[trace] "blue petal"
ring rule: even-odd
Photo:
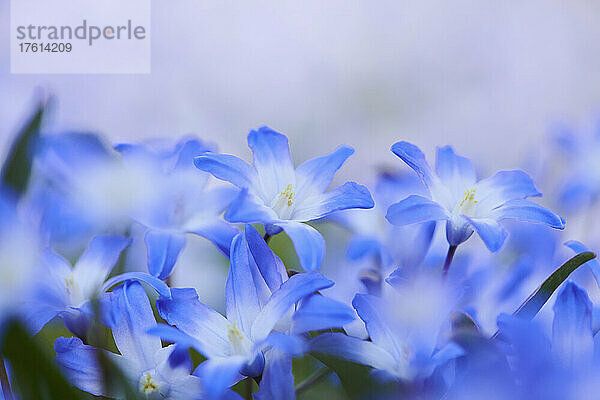
[[[381,249],[381,245],[380,241],[372,237],[368,237],[358,236],[351,239],[348,245],[347,253],[347,257],[351,260],[359,260],[369,256],[378,255]]]
[[[223,316],[200,302],[197,294],[195,290],[190,288],[183,289],[173,288],[171,291],[172,299],[162,298],[157,299],[157,308],[160,315],[171,325],[177,326],[180,330],[193,337],[200,342],[200,347],[199,351],[207,357],[219,357],[230,353],[230,345],[228,337],[229,323]]]
[[[166,279],[171,273],[179,255],[185,245],[185,236],[180,234],[176,234],[155,230],[147,230],[145,237],[145,241],[147,249],[148,269],[150,274],[161,279]]]
[[[290,356],[276,350],[272,350],[267,353],[267,359],[260,385],[259,392],[254,395],[255,399],[260,400],[295,400],[296,396],[294,384],[294,376],[292,372],[292,360]]]
[[[318,294],[314,294],[303,301],[300,307],[293,315],[293,333],[299,333],[323,330],[333,328],[340,328],[351,322],[357,317],[353,309],[342,303]]]
[[[203,224],[202,226],[190,227],[187,232],[199,235],[209,240],[225,255],[229,258],[229,252],[233,238],[239,233],[239,230],[227,223],[221,220],[215,219],[216,220]]]
[[[55,360],[72,383],[80,389],[97,396],[105,396],[114,397],[115,393],[106,393],[102,370],[98,365],[96,351],[102,351],[91,346],[84,345],[80,338],[72,337],[70,338],[60,337],[56,339],[54,348],[57,354]],[[114,354],[106,353],[116,359],[122,358]]]
[[[465,187],[471,187],[476,181],[476,176],[475,171],[471,163],[466,157],[458,156],[450,146],[447,146],[437,149],[436,166],[436,173],[443,183],[454,191],[458,190],[461,194]]]
[[[61,313],[60,317],[61,317],[67,329],[74,334],[80,337],[86,337],[91,323],[90,313],[86,309],[85,303],[82,309],[70,310],[66,312]]]
[[[325,278],[321,274],[314,273],[302,273],[294,275],[290,279],[283,283],[279,289],[275,291],[254,321],[252,327],[251,336],[254,341],[259,341],[267,337],[276,324],[291,308],[294,304],[303,298],[317,291],[333,286],[333,282]]]
[[[352,182],[348,182],[343,185],[335,189],[325,193],[306,198],[299,202],[298,206],[293,212],[291,218],[298,221],[307,221],[322,218],[334,212],[349,209],[366,209],[373,208],[374,203],[369,191],[365,186]]]
[[[560,216],[538,204],[525,200],[511,200],[495,210],[494,213],[497,219],[515,219],[529,222],[542,223],[557,229],[564,229],[565,225],[565,221]]]
[[[513,295],[519,293],[519,289],[521,288],[533,271],[535,264],[530,256],[526,255],[521,257],[515,262],[508,273],[508,275],[501,287],[497,293],[497,298],[499,304],[509,299]]]
[[[325,251],[325,241],[323,237],[317,230],[306,224],[297,222],[278,222],[277,225],[283,228],[292,241],[301,264],[304,269],[308,271],[314,271],[319,268],[323,259]]]
[[[225,215],[226,220],[233,223],[255,223],[257,222],[268,223],[279,219],[277,215],[273,209],[264,205],[261,199],[244,189],[239,194],[230,205]]]
[[[426,160],[425,156],[418,147],[410,143],[403,141],[394,144],[390,150],[399,157],[411,168],[416,172],[426,186],[430,188],[433,182],[433,174],[431,169]]]
[[[268,235],[273,236],[278,234],[282,232],[283,230],[281,227],[274,225],[271,223],[267,223],[265,224],[264,225],[265,231]]]
[[[136,160],[134,159],[143,160],[150,160],[159,162],[160,158],[156,152],[145,144],[129,143],[119,143],[114,146],[114,150],[122,154],[125,160]]]
[[[35,334],[49,321],[67,308],[69,300],[65,288],[65,284],[64,277],[68,277],[72,273],[72,268],[68,261],[51,250],[47,249],[42,253],[40,261],[41,265],[41,269],[44,273],[38,281],[39,285],[32,300],[23,304],[21,311],[27,325],[32,331]],[[3,215],[0,210],[0,217]]]
[[[307,352],[307,343],[304,338],[298,335],[290,335],[278,332],[272,332],[264,341],[257,344],[258,348],[270,347],[289,355],[294,356],[301,356]]]
[[[184,139],[183,142],[178,143],[177,148],[177,161],[174,168],[182,170],[193,168],[194,164],[194,158],[199,155],[208,152],[215,151],[215,146],[205,143],[197,139]]]
[[[392,224],[401,226],[416,223],[448,219],[448,215],[445,209],[437,203],[424,197],[416,195],[412,195],[403,200],[390,206],[386,215],[386,219]]]
[[[204,362],[200,365],[195,373],[201,378],[204,385],[205,397],[203,398],[219,400],[226,392],[227,388],[234,384],[239,374],[240,369],[245,365],[244,357],[237,356],[224,358],[212,358]]]
[[[289,150],[289,146],[287,137],[267,127],[262,127],[257,130],[252,130],[248,135],[248,144],[253,153],[253,162],[258,174],[261,183],[262,189],[267,198],[273,197],[289,184],[295,184],[295,173]]]
[[[432,359],[435,366],[441,366],[449,361],[461,356],[465,354],[465,350],[454,342],[448,343],[439,350],[433,354]]]
[[[130,239],[117,235],[95,236],[90,242],[87,248],[78,260],[73,269],[74,280],[80,284],[83,293],[93,293],[95,289],[98,285],[102,284],[118,260],[122,251],[131,243]]]
[[[56,135],[43,135],[40,140],[37,146],[36,162],[39,162],[42,167],[41,171],[46,175],[58,180],[70,177],[72,172],[84,166],[106,161],[110,159],[109,150],[96,135],[87,133],[68,133]]]
[[[276,256],[256,229],[250,225],[246,225],[244,233],[249,250],[256,263],[261,274],[271,291],[278,289],[284,281],[288,279],[287,271],[282,261]]]
[[[217,178],[222,180],[227,181],[240,188],[248,188],[253,186],[257,181],[257,177],[256,170],[244,161],[232,155],[207,153],[194,158],[194,165],[199,169],[210,173]]]
[[[121,299],[118,291],[113,292],[105,293],[99,298],[100,321],[106,326],[112,329],[114,327],[119,323],[120,317],[120,303]],[[87,302],[92,309],[90,310],[93,316],[93,308],[90,302]]]
[[[595,258],[585,263],[585,265],[589,266],[593,274],[598,286],[600,286],[600,261],[596,258]],[[570,248],[577,253],[585,252],[586,251],[591,251],[585,245],[577,241],[568,241],[564,244]]]
[[[328,354],[350,361],[370,366],[379,370],[391,371],[395,369],[396,363],[392,355],[375,343],[348,336],[342,333],[324,333],[311,340],[310,345],[310,349],[314,352]]]
[[[329,186],[335,174],[344,163],[354,152],[352,148],[345,146],[341,146],[333,152],[325,156],[315,158],[307,161],[300,165],[296,170],[297,177],[296,192],[305,196],[309,196],[323,193]]]
[[[508,353],[515,358],[515,365],[518,375],[528,379],[539,378],[539,371],[544,370],[548,365],[552,365],[551,348],[550,342],[543,332],[540,326],[534,321],[522,319],[511,315],[500,314],[497,319],[497,323],[501,337],[507,342],[509,346]]]
[[[241,233],[234,238],[231,249],[230,269],[226,284],[226,299],[227,319],[236,324],[247,336],[250,332],[252,324],[257,316],[260,312],[263,304],[267,302],[271,293],[254,260],[252,257],[244,236]]]
[[[501,205],[510,200],[541,196],[541,193],[538,191],[529,175],[522,171],[518,170],[512,170],[510,171],[500,171],[492,176],[482,180],[477,183],[477,194],[482,197],[478,197],[478,208],[487,209],[492,209]]]
[[[574,367],[573,363],[585,364],[585,361],[591,361],[594,350],[594,343],[592,327],[592,304],[585,290],[580,287],[571,281],[567,281],[558,294],[553,309],[554,310],[552,350],[555,355],[557,355],[560,361],[570,367]]]
[[[139,282],[126,282],[123,286],[116,289],[115,291],[120,297],[119,305],[120,311],[119,321],[112,329],[113,336],[117,347],[122,355],[128,359],[133,360],[144,369],[154,368],[154,357],[156,352],[163,347],[159,338],[147,334],[148,329],[156,324],[153,312],[147,294]]]
[[[507,236],[507,233],[501,225],[493,219],[487,218],[473,218],[473,219],[465,217],[477,232],[487,247],[491,252],[495,252],[499,250],[504,243]]]
[[[559,199],[559,203],[561,206],[569,211],[574,212],[581,210],[587,205],[593,202],[597,194],[596,186],[586,178],[582,177],[581,180],[577,180],[577,178],[573,178],[560,189]]]
[[[182,345],[176,344],[170,354],[168,358],[169,367],[173,369],[183,366],[191,364],[190,354],[188,346],[185,344]],[[155,334],[161,332],[154,327],[147,332],[150,334]]]
[[[381,298],[370,295],[356,294],[352,303],[359,316],[365,323],[369,336],[374,344],[379,346],[397,359],[401,359],[403,353],[397,334],[393,329],[393,325],[389,320],[390,316],[383,312],[386,308]]]
[[[40,302],[25,302],[20,309],[20,311],[23,316],[23,321],[30,330],[32,335],[36,334],[50,321],[64,311],[64,308],[59,308]]]
[[[447,220],[446,227],[446,236],[447,240],[450,245],[456,246],[462,243],[470,238],[474,231],[473,227],[467,219],[463,215],[459,215],[451,218]]]
[[[205,345],[197,339],[189,335],[181,330],[169,325],[163,324],[157,324],[146,330],[147,334],[161,338],[165,341],[175,343],[178,348],[173,351],[179,354],[174,354],[173,358],[169,357],[169,362],[173,367],[177,366],[182,359],[180,357],[183,350],[187,351],[187,349],[192,348],[198,351],[205,356]]]
[[[119,283],[130,280],[139,281],[147,284],[153,288],[159,294],[163,297],[167,298],[171,298],[171,292],[169,288],[166,283],[159,279],[147,273],[143,272],[128,272],[113,277],[106,281],[103,286],[103,292],[108,290]]]

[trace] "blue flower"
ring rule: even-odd
[[[319,330],[342,326],[352,320],[354,314],[341,304],[315,293],[320,290],[330,287],[334,284],[316,272],[296,274],[289,278],[282,262],[269,248],[258,232],[248,224],[244,233],[234,237],[231,249],[231,265],[226,285],[226,318],[200,302],[194,289],[172,289],[172,299],[159,298],[157,305],[160,314],[171,326],[159,325],[150,332],[184,347],[193,347],[208,359],[202,368],[205,372],[205,383],[211,386],[206,389],[215,396],[238,379],[240,373],[245,376],[257,376],[273,367],[265,366],[265,359],[273,358],[282,363],[291,366],[281,355],[301,355],[305,349],[304,341],[298,334],[313,330]],[[289,376],[291,370],[285,372],[269,370],[262,385],[281,385],[288,381],[269,382],[268,379]]]
[[[458,299],[448,287],[444,287],[438,277],[423,274],[409,282],[397,278],[393,274],[386,281],[396,289],[392,296],[384,298],[368,294],[357,294],[352,303],[359,316],[365,323],[371,341],[366,341],[340,333],[324,333],[311,340],[310,347],[312,351],[329,354],[346,360],[371,366],[382,378],[407,381],[419,378],[427,378],[435,368],[462,354],[463,350],[452,341],[438,346],[438,338],[442,329]]]
[[[98,232],[129,232],[133,223],[141,223],[145,228],[144,237],[147,247],[148,269],[151,274],[162,279],[168,277],[185,245],[187,233],[199,235],[213,242],[220,251],[227,254],[232,240],[238,230],[224,221],[221,215],[238,192],[231,187],[208,188],[209,174],[198,171],[193,164],[193,157],[208,151],[213,151],[214,147],[192,137],[186,137],[174,144],[170,141],[145,144],[122,144],[115,146],[116,152],[108,148],[94,134],[70,133],[45,137],[39,147],[37,156],[38,172],[32,200],[39,216],[42,231],[49,236],[50,244],[65,242],[67,249]]]
[[[348,210],[335,214],[331,219],[342,224],[351,230],[353,235],[348,246],[347,256],[350,260],[357,261],[370,258],[374,261],[376,269],[381,269],[381,282],[394,269],[400,267],[414,269],[422,263],[431,243],[435,227],[435,222],[406,226],[393,226],[386,221],[385,216],[387,209],[394,201],[411,193],[425,193],[419,180],[413,175],[403,173],[387,171],[378,175],[374,193],[376,201],[375,207],[369,210]],[[397,240],[400,236],[404,240]]]
[[[367,188],[353,182],[348,182],[333,190],[326,192],[336,172],[354,150],[348,147],[341,147],[329,155],[308,160],[295,169],[290,154],[288,141],[285,136],[266,127],[249,132],[248,143],[254,155],[253,167],[233,155],[219,154],[203,154],[195,159],[195,164],[199,169],[209,172],[219,179],[228,181],[243,190],[230,206],[225,216],[228,221],[238,223],[264,223],[268,234],[278,234],[283,228],[294,244],[302,266],[307,270],[315,270],[319,268],[323,258],[325,246],[324,239],[318,231],[303,222],[319,219],[339,210],[355,208],[372,208],[374,204]]]
[[[163,348],[159,338],[147,334],[146,331],[156,323],[147,295],[142,286],[136,282],[127,282],[112,292],[116,299],[114,306],[118,319],[112,330],[113,337],[120,354],[116,354],[84,344],[79,338],[58,338],[55,343],[56,361],[65,372],[70,380],[79,388],[94,395],[121,399],[124,395],[105,385],[103,372],[98,362],[97,352],[103,351],[113,363],[121,369],[132,388],[137,389],[144,398],[153,399],[191,400],[198,399],[213,399],[203,395],[202,379],[196,374],[191,374],[192,364],[189,356],[175,367],[168,360],[176,346],[172,345]],[[227,393],[228,399],[242,399],[233,393]]]
[[[104,293],[116,284],[128,279],[140,280],[149,284],[164,296],[170,296],[169,288],[164,282],[146,273],[136,272],[129,272],[107,279],[111,271],[118,260],[121,253],[129,244],[130,240],[122,236],[116,235],[95,236],[90,242],[86,250],[79,258],[74,266],[53,251],[47,250],[42,257],[42,272],[35,280],[36,289],[32,301],[27,303],[24,308],[27,321],[33,332],[37,332],[52,319],[58,316],[62,319],[69,330],[78,336],[85,337],[93,312],[90,301],[97,297],[100,302],[103,320],[109,325],[115,320],[111,306],[112,296]]]
[[[566,167],[560,168],[564,173],[560,178],[558,186],[558,204],[567,212],[586,211],[599,200],[600,192],[600,166],[597,155],[600,150],[600,130],[596,122],[593,132],[585,132],[576,133],[569,127],[561,126],[556,129],[555,140],[557,147],[555,151],[557,159],[566,163]]]
[[[237,193],[232,188],[226,187],[207,188],[209,174],[201,172],[194,168],[193,159],[197,155],[214,150],[214,148],[194,138],[185,138],[178,142],[172,150],[169,146],[163,150],[144,145],[130,144],[122,144],[115,147],[121,152],[125,161],[134,164],[152,164],[161,166],[159,179],[162,186],[160,197],[135,218],[147,227],[144,239],[147,247],[148,269],[151,274],[165,280],[171,273],[180,253],[185,245],[187,232],[209,239],[223,254],[228,255],[232,239],[240,231],[224,221],[221,215]]]
[[[391,206],[388,211],[387,218],[392,224],[401,225],[430,221],[446,221],[446,236],[450,246],[456,246],[465,241],[476,231],[490,251],[494,252],[500,249],[506,239],[507,233],[499,222],[506,219],[515,219],[523,221],[541,223],[557,229],[564,229],[564,220],[551,211],[535,203],[524,199],[542,195],[537,190],[529,176],[521,170],[501,171],[488,178],[478,181],[473,166],[469,160],[455,154],[452,148],[448,146],[438,149],[435,173],[430,167],[421,151],[415,146],[406,142],[398,142],[392,146],[392,151],[417,173],[430,193],[428,197],[413,195]]]
[[[539,323],[504,314],[497,317],[500,336],[499,342],[503,347],[506,355],[510,357],[510,363],[518,390],[523,398],[548,398],[553,399],[582,398],[575,393],[583,394],[582,388],[591,383],[586,380],[594,377],[594,370],[597,366],[597,361],[594,356],[594,332],[592,326],[592,304],[585,290],[568,280],[558,293],[553,309],[552,334],[551,339],[547,336]],[[597,388],[597,382],[592,387]]]

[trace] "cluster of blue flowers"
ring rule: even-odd
[[[51,322],[61,321],[72,335],[55,339],[55,362],[68,381],[81,390],[99,396],[125,399],[127,386],[146,399],[220,399],[253,398],[263,400],[296,399],[322,377],[354,399],[526,399],[591,399],[600,388],[600,358],[596,342],[600,321],[588,291],[598,294],[600,263],[591,259],[569,279],[551,277],[552,290],[541,284],[565,260],[588,249],[578,241],[560,245],[565,219],[529,198],[541,196],[529,175],[520,170],[502,171],[480,180],[471,162],[448,147],[439,148],[434,169],[419,148],[407,142],[396,142],[390,150],[399,158],[397,168],[380,172],[372,195],[367,187],[350,181],[329,191],[334,176],[355,150],[345,146],[294,167],[286,136],[264,126],[247,135],[253,158],[252,165],[192,136],[179,141],[109,146],[93,133],[42,134],[34,146],[31,178],[26,193],[17,199],[8,187],[0,195],[0,332],[17,319],[34,335]],[[205,238],[228,259],[224,314],[202,303],[195,288],[175,287],[172,274],[191,234]],[[557,194],[555,206],[573,215],[595,206],[600,190],[600,179],[587,178],[583,171]],[[270,247],[273,238],[284,233],[291,241],[299,262],[293,271]],[[342,227],[346,253],[329,248],[319,229],[327,224]],[[118,353],[94,346],[92,338],[100,326],[110,329]],[[303,382],[294,377],[293,359],[309,359],[315,374]],[[102,359],[123,373],[125,385],[109,384]],[[563,146],[588,151],[590,147],[562,137]],[[558,286],[553,307],[543,305]],[[564,162],[582,163],[578,155]]]

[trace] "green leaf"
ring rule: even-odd
[[[39,343],[32,338],[27,330],[18,322],[13,321],[6,325],[2,342],[2,353],[6,360],[10,362],[13,381],[13,391],[19,394],[19,398],[26,399],[51,399],[78,400],[83,399],[82,394],[68,382],[51,358],[41,349]]]
[[[35,112],[17,136],[12,144],[7,157],[2,167],[0,174],[0,179],[4,185],[14,190],[16,194],[20,196],[26,191],[31,172],[32,160],[31,153],[33,144],[39,137],[40,129],[45,108],[45,104],[40,104]]]
[[[549,276],[525,301],[513,314],[520,318],[533,319],[555,291],[568,277],[568,276],[580,266],[596,257],[594,253],[588,251],[578,254],[566,262]]]

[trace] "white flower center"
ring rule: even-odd
[[[141,377],[139,383],[139,389],[141,393],[148,395],[157,392],[159,389],[159,385],[150,372],[145,372]]]
[[[458,208],[459,213],[468,216],[473,216],[473,213],[478,202],[476,199],[476,190],[474,187],[473,189],[465,190],[463,199],[459,202]]]
[[[274,211],[278,214],[280,218],[285,219],[289,219],[292,213],[293,209],[295,193],[294,189],[292,184],[288,184],[286,188],[277,196],[275,198],[271,206]]]
[[[65,283],[65,287],[68,297],[71,301],[71,305],[79,305],[84,301],[84,297],[80,286],[74,278],[73,274],[72,272],[69,276],[63,277]]]
[[[248,340],[245,336],[243,332],[242,332],[237,328],[236,324],[231,324],[228,328],[228,337],[233,353],[237,355],[243,355],[249,352]]]

